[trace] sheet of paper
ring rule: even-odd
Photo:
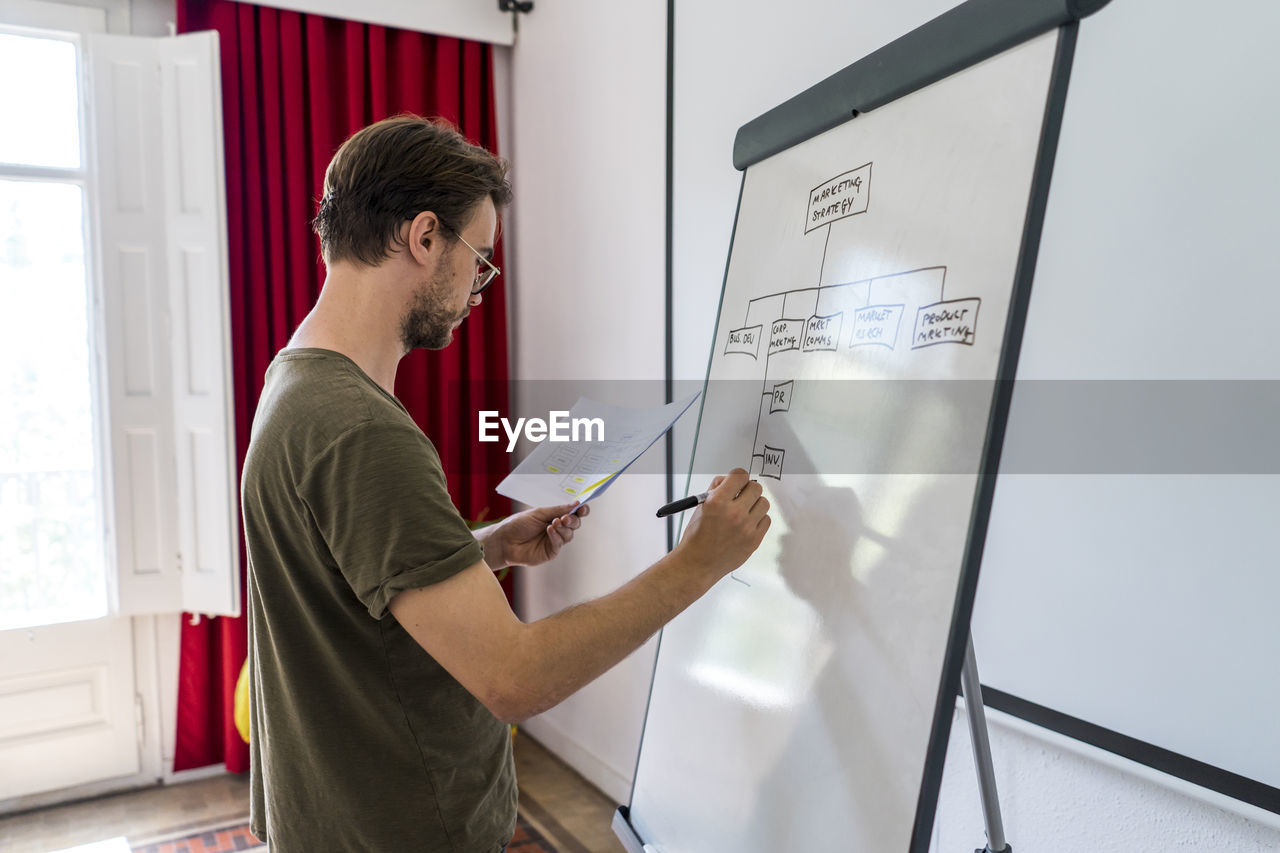
[[[603,440],[586,440],[587,430],[580,431],[580,440],[554,442],[547,440],[540,443],[497,487],[498,493],[532,506],[556,505],[578,500],[584,504],[604,493],[612,483],[686,412],[701,392],[695,392],[687,397],[659,407],[643,409],[622,407],[580,397],[569,411],[569,420],[598,418],[604,423]]]

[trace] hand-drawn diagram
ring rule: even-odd
[[[777,368],[771,372],[771,360],[778,359],[777,366],[800,373],[795,358],[814,358],[806,354],[825,352],[856,359],[858,348],[882,348],[908,355],[914,351],[946,344],[973,346],[981,301],[977,298],[945,298],[946,265],[937,265],[855,281],[822,284],[832,223],[870,211],[871,161],[823,182],[808,193],[804,235],[827,228],[817,286],[775,292],[749,299],[742,326],[728,331],[723,353],[763,361],[764,377],[752,454],[752,475],[781,479],[787,449],[762,443],[760,425],[767,416],[785,416],[790,409],[795,376],[779,379]],[[909,340],[902,341],[904,318],[909,318]]]

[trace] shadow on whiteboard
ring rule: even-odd
[[[739,815],[737,826],[755,850],[793,849],[798,839],[818,841],[832,830],[829,811],[835,802],[848,812],[837,823],[863,828],[910,825],[920,771],[905,772],[896,745],[927,732],[936,691],[936,676],[921,665],[921,649],[942,639],[928,636],[946,627],[949,597],[938,597],[937,549],[964,531],[948,531],[933,542],[899,534],[951,515],[955,500],[967,500],[974,480],[967,476],[791,474],[779,480],[762,479],[775,523],[757,554],[715,590],[715,604],[700,608],[693,635],[674,639],[689,650],[682,693],[696,693],[710,700],[695,707],[716,709],[705,722],[740,732],[757,776],[749,801],[723,804]],[[939,616],[926,631],[895,615],[912,606],[933,609]],[[824,794],[799,798],[795,779],[816,781]],[[788,436],[789,452],[801,457],[805,444]],[[796,458],[797,468],[812,470],[812,461]]]

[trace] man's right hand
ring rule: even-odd
[[[694,566],[710,571],[716,580],[738,568],[758,548],[770,526],[769,501],[762,496],[763,488],[758,482],[750,480],[748,471],[736,467],[726,475],[716,477],[712,482],[707,499],[694,513],[679,544],[674,552]]]
[[[489,565],[481,561],[443,581],[399,592],[388,604],[391,612],[403,628],[445,669],[502,721],[517,722],[545,711],[622,660],[754,552],[770,527],[769,502],[763,498],[761,484],[750,482],[747,470],[736,469],[712,482],[708,499],[694,514],[678,547],[615,592],[526,624],[515,616]]]

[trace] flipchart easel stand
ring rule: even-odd
[[[965,659],[961,675],[961,684],[969,726],[978,780],[978,787],[986,830],[987,842],[985,847],[976,849],[974,853],[1012,853],[1012,847],[1005,838],[998,797],[980,683],[971,636],[967,642]]]

